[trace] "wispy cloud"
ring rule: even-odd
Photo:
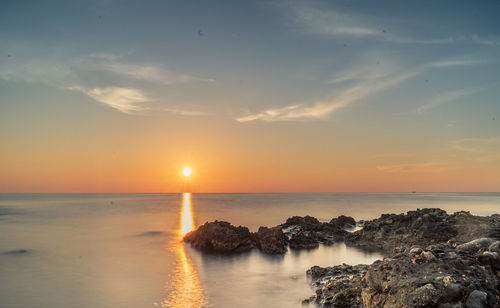
[[[385,67],[371,66],[357,67],[336,76],[326,82],[333,85],[349,81],[355,84],[343,90],[332,91],[327,99],[318,102],[307,104],[293,104],[277,108],[272,108],[256,113],[247,114],[247,115],[235,118],[235,120],[242,123],[260,120],[268,122],[283,121],[302,121],[322,119],[326,118],[335,111],[348,106],[356,102],[398,85],[408,79],[433,69],[444,69],[461,66],[482,64],[485,63],[481,61],[465,60],[444,60],[425,64],[409,70],[401,69],[397,70],[396,65],[391,64]],[[427,104],[418,108],[417,112],[422,113],[441,104],[447,103],[465,96],[475,93],[478,89],[467,89],[444,93]]]
[[[474,66],[484,64],[488,63],[487,62],[483,60],[471,59],[447,59],[449,60],[444,60],[432,62],[427,66],[434,68],[446,68],[457,67],[470,66]]]
[[[150,65],[143,65],[121,61],[121,56],[110,53],[93,53],[74,57],[57,57],[50,55],[36,59],[26,57],[22,58],[13,58],[8,61],[0,62],[0,79],[9,81],[24,82],[34,84],[42,84],[59,89],[68,89],[81,92],[94,100],[127,114],[144,114],[143,110],[152,109],[187,116],[202,115],[204,112],[191,111],[180,108],[161,108],[161,106],[147,105],[154,101],[160,101],[157,97],[146,95],[142,89],[135,87],[121,86],[139,80],[152,86],[158,84],[170,86],[180,84],[196,82],[212,82],[212,79],[202,78],[180,73]]]
[[[312,33],[322,35],[342,37],[361,38],[369,38],[396,43],[407,44],[423,44],[427,45],[440,44],[450,44],[464,42],[492,46],[496,46],[500,44],[500,40],[488,39],[480,37],[476,34],[456,36],[451,35],[447,37],[427,38],[419,38],[403,32],[398,33],[381,28],[380,24],[381,22],[356,13],[346,13],[336,9],[316,8],[312,2],[292,2],[286,2],[285,6],[291,14],[292,20],[306,31]],[[387,20],[381,23],[387,25]]]
[[[96,88],[88,89],[78,86],[71,87],[68,87],[68,90],[79,91],[99,102],[118,110],[123,113],[128,114],[134,114],[149,109],[146,104],[153,101],[153,99],[149,97],[140,90],[131,88],[113,87]]]
[[[208,112],[203,111],[199,110],[193,110],[177,108],[164,108],[163,111],[179,115],[184,116],[206,116],[211,114]]]
[[[451,91],[445,92],[431,99],[425,104],[417,108],[416,111],[419,114],[423,114],[432,109],[444,104],[455,101],[462,98],[476,93],[479,89],[459,89],[461,90]]]
[[[416,75],[418,71],[413,71],[386,78],[382,78],[379,80],[372,80],[360,82],[354,86],[342,91],[332,93],[330,99],[314,103],[309,105],[297,104],[287,106],[280,108],[269,109],[256,114],[252,114],[236,118],[236,121],[243,123],[258,120],[270,122],[275,121],[302,121],[326,118],[330,114],[335,111],[345,107],[355,102],[394,86]]]
[[[380,165],[375,167],[379,171],[389,173],[416,173],[420,172],[425,173],[437,173],[442,172],[448,170],[457,169],[457,166],[449,163],[431,162],[424,162],[420,163],[406,163],[402,164]]]
[[[493,150],[498,151],[500,148],[500,137],[491,137],[489,138],[465,138],[453,141],[448,144],[454,149],[460,151],[474,153],[483,153],[493,151]]]

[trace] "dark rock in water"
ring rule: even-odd
[[[301,231],[297,233],[292,235],[289,240],[289,244],[290,248],[297,249],[311,249],[319,247],[319,242],[314,231]]]
[[[341,227],[342,228],[351,228],[356,226],[356,222],[354,218],[347,216],[341,215],[336,218],[333,218],[330,222],[330,224],[335,224]]]
[[[363,307],[363,303],[361,295],[362,287],[361,281],[366,272],[368,265],[360,265],[352,266],[345,264],[343,264],[338,266],[323,268],[316,266],[307,271],[308,275],[315,280],[314,285],[317,288],[316,295],[310,298],[309,301],[327,307]]]
[[[500,293],[500,271],[490,264],[500,264],[497,252],[489,250],[500,246],[500,242],[492,239],[479,239],[459,245],[451,242],[423,247],[415,246],[396,249],[391,257],[376,261],[370,265],[363,265],[351,266],[345,265],[326,268],[313,267],[307,272],[314,280],[313,285],[316,289],[316,294],[310,300],[327,307],[362,307],[366,308],[385,307],[500,307],[498,300]],[[485,265],[478,262],[485,255],[489,256]]]
[[[144,232],[137,235],[138,236],[142,237],[157,236],[165,235],[167,233],[163,231],[146,231],[148,232]]]
[[[257,247],[262,251],[269,254],[282,254],[286,252],[287,239],[285,235],[280,228],[274,228],[260,227],[258,232],[252,233],[252,236],[255,242]]]
[[[236,227],[227,222],[219,221],[207,222],[193,231],[185,235],[184,240],[185,241],[192,244],[192,246],[205,252],[222,253],[231,253],[242,252],[250,250],[255,246],[248,228],[240,226]]]
[[[385,251],[391,251],[395,248],[402,245],[426,245],[444,242],[454,237],[458,234],[457,230],[454,225],[454,218],[441,209],[419,209],[415,211],[410,211],[406,214],[383,214],[380,218],[370,221],[365,222],[363,229],[346,235],[346,243],[352,245],[369,249],[379,249]]]
[[[31,250],[27,249],[17,249],[15,250],[10,250],[3,252],[3,254],[8,255],[23,255],[31,252]]]
[[[320,223],[319,220],[314,217],[308,216],[301,217],[299,216],[294,216],[292,217],[287,219],[287,220],[283,226],[302,225],[300,226],[311,225],[316,225]]]
[[[279,226],[287,236],[289,239],[289,247],[295,249],[309,249],[318,247],[320,243],[330,245],[336,242],[344,240],[344,237],[348,232],[344,230],[342,226],[336,222],[334,223],[324,223],[313,217],[309,216],[301,217],[295,216],[288,219],[285,223]]]

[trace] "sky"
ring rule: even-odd
[[[101,1],[10,1],[0,4],[0,192],[288,192],[319,192],[500,191],[500,1],[141,1],[109,0]],[[188,179],[180,173],[188,165],[194,172]]]

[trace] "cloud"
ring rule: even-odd
[[[259,113],[236,118],[236,121],[243,123],[251,121],[260,120],[269,122],[278,121],[301,121],[311,119],[318,119],[323,118],[335,110],[343,107],[343,103],[339,102],[337,103],[318,103],[312,106],[302,106],[298,105],[286,106],[282,108],[272,109]]]
[[[291,20],[310,33],[329,36],[346,37],[364,39],[369,38],[396,43],[407,44],[420,44],[424,45],[443,44],[450,44],[462,42],[469,43],[492,46],[498,46],[500,43],[498,39],[487,39],[480,37],[476,34],[469,35],[453,36],[429,39],[430,38],[421,38],[399,32],[387,31],[380,26],[381,23],[388,24],[388,20],[378,21],[374,17],[353,13],[348,14],[336,9],[317,8],[310,4],[311,2],[291,2],[285,2],[285,8],[291,12]],[[393,27],[392,28],[401,30],[401,26]]]
[[[491,137],[483,139],[479,138],[466,138],[452,141],[448,144],[454,149],[460,151],[474,153],[482,153],[494,151],[498,151],[500,147],[500,138],[496,137]]]
[[[486,63],[486,62],[482,60],[470,59],[450,59],[448,60],[444,60],[433,62],[429,64],[429,67],[436,68],[447,68],[451,67],[472,66],[484,64]]]
[[[132,114],[149,109],[146,104],[153,101],[153,99],[149,97],[140,90],[131,88],[112,87],[96,88],[88,89],[78,86],[68,87],[68,90],[79,91],[99,102],[118,110],[123,113],[128,114]]]
[[[252,114],[236,118],[235,120],[242,123],[258,120],[270,122],[277,121],[302,121],[326,118],[330,114],[335,111],[345,107],[355,102],[375,94],[381,91],[394,86],[416,75],[417,71],[402,73],[393,77],[385,78],[378,80],[370,80],[362,82],[343,91],[332,93],[329,100],[318,102],[308,105],[300,104],[296,104],[278,108],[269,109],[256,114]]]
[[[427,103],[417,108],[416,111],[418,114],[422,114],[426,112],[431,109],[435,108],[446,103],[452,102],[459,99],[473,94],[477,92],[477,89],[460,89],[460,90],[445,92],[428,101]]]
[[[52,54],[48,53],[35,59],[28,56],[10,58],[6,61],[0,61],[0,80],[12,81],[46,85],[58,89],[72,90],[81,92],[93,99],[127,114],[137,114],[143,111],[152,109],[187,116],[203,115],[203,112],[191,111],[180,108],[162,108],[158,106],[151,106],[147,104],[159,99],[148,95],[136,87],[118,86],[122,84],[129,84],[138,80],[151,84],[173,85],[196,82],[209,82],[213,79],[205,79],[179,73],[149,65],[142,65],[120,61],[121,56],[110,53],[95,53],[73,57],[69,57],[55,52]],[[29,50],[30,46],[23,46],[23,49]]]
[[[393,87],[403,82],[408,79],[433,69],[443,69],[468,65],[476,65],[486,63],[482,61],[450,59],[438,61],[421,65],[409,70],[397,69],[397,65],[390,63],[383,66],[368,66],[364,65],[344,72],[328,80],[327,83],[333,85],[346,82],[355,82],[349,88],[342,90],[332,91],[327,99],[322,101],[306,104],[292,104],[278,108],[272,108],[259,112],[235,118],[235,120],[242,123],[260,120],[268,122],[285,121],[302,121],[323,119],[328,117],[332,113],[351,104]],[[423,113],[442,104],[455,100],[467,95],[470,95],[478,91],[477,89],[464,89],[444,93],[422,106],[418,108],[416,112]]]
[[[295,21],[313,33],[336,36],[349,36],[362,37],[379,36],[384,33],[379,29],[375,29],[369,25],[365,24],[353,16],[332,10],[329,11],[321,10],[308,6],[300,5],[292,5],[289,7],[291,10]]]
[[[379,171],[389,173],[413,173],[418,172],[427,173],[431,172],[437,173],[448,170],[454,169],[458,168],[456,166],[449,163],[429,162],[425,162],[421,163],[407,163],[403,164],[381,165],[375,167]]]
[[[122,63],[113,61],[100,64],[102,68],[111,72],[119,74],[139,80],[155,82],[166,85],[170,85],[194,82],[212,82],[214,79],[205,79],[192,76],[158,68],[151,66],[144,66],[133,64]]]
[[[205,116],[210,115],[210,113],[202,111],[196,110],[189,110],[177,108],[164,108],[163,111],[179,115],[184,116]]]

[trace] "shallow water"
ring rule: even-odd
[[[48,194],[4,194],[0,195],[0,307],[10,307],[210,307],[300,307],[301,300],[313,294],[304,271],[314,265],[326,265],[369,263],[381,257],[339,244],[307,251],[290,251],[283,256],[268,256],[256,251],[233,256],[204,255],[181,242],[182,235],[198,224],[217,219],[248,226],[254,232],[260,225],[273,226],[281,223],[293,215],[311,215],[326,221],[341,214],[350,215],[358,219],[376,218],[382,213],[398,213],[425,207],[439,207],[448,211],[469,210],[474,214],[487,215],[500,212],[500,194],[457,194],[453,193],[417,194],[155,194]]]

